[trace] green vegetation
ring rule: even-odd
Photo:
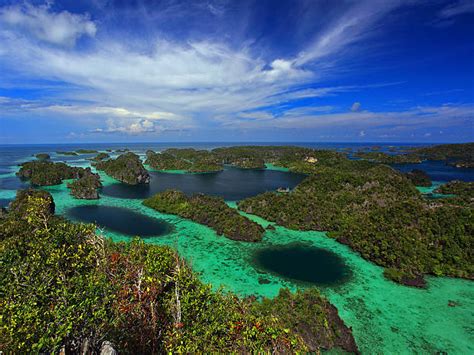
[[[165,152],[161,153],[155,153],[150,150],[147,154],[147,160],[144,162],[149,165],[154,169],[159,170],[187,170],[191,168],[192,162],[182,159],[180,159],[171,154]]]
[[[103,171],[112,177],[122,182],[133,185],[149,183],[150,177],[147,171],[144,167],[138,155],[130,152],[118,156],[116,159],[103,160],[96,163],[96,169]]]
[[[39,160],[48,160],[50,159],[50,155],[45,153],[38,153],[40,154],[36,154],[35,157]]]
[[[21,164],[20,170],[16,174],[21,178],[30,181],[32,185],[39,186],[45,186],[61,184],[63,179],[71,179],[80,178],[85,172],[85,168],[76,167],[72,167],[64,163],[57,163],[40,160],[38,161],[32,161]]]
[[[419,169],[415,169],[410,172],[405,174],[412,182],[415,186],[431,187],[432,183],[431,179],[429,176],[425,171]]]
[[[58,155],[73,156],[77,156],[78,154],[78,153],[71,151],[58,151],[56,152]]]
[[[71,189],[71,193],[75,198],[82,199],[98,199],[99,195],[97,189],[102,186],[99,175],[91,172],[90,168],[86,168],[86,172],[78,179],[67,185],[67,187]]]
[[[386,164],[402,164],[417,163],[421,163],[422,159],[418,156],[413,154],[389,154],[381,152],[376,152],[373,151],[369,152],[358,152],[353,155],[359,158],[369,160],[374,162]]]
[[[171,148],[159,153],[155,153],[152,151],[147,151],[147,159],[145,163],[149,165],[154,169],[161,170],[184,170],[191,173],[196,173],[217,172],[223,170],[222,162],[213,154],[205,150],[196,150],[191,148],[181,149]]]
[[[19,194],[10,211],[0,219],[0,248],[1,252],[0,275],[0,343],[5,353],[57,353],[61,351],[73,353],[98,353],[105,342],[110,342],[119,353],[183,353],[276,352],[280,353],[299,352],[339,346],[349,350],[355,349],[352,337],[333,308],[315,290],[293,295],[284,290],[276,300],[264,300],[262,304],[252,299],[241,300],[232,294],[212,291],[210,286],[200,282],[197,277],[171,248],[163,246],[149,245],[138,239],[128,243],[115,244],[96,235],[94,225],[74,224],[53,215],[52,197],[47,192],[30,190]]]
[[[229,207],[222,198],[198,194],[188,197],[183,193],[175,190],[169,190],[155,195],[143,201],[144,205],[164,213],[175,214],[180,216],[208,226],[212,228],[219,234],[233,240],[254,242],[262,240],[264,229],[256,223],[241,215],[234,209]]]
[[[401,154],[393,155],[380,152],[358,152],[354,155],[360,158],[369,160],[380,163],[389,164],[419,163],[423,160],[443,160],[447,162],[447,164],[460,168],[470,168],[474,167],[474,143],[466,143],[464,144],[452,144],[436,145],[431,147],[415,148],[410,149],[406,154]]]
[[[77,152],[75,153],[82,154],[89,154],[98,153],[98,151],[97,150],[89,149],[79,149],[75,151]]]
[[[255,306],[259,313],[269,316],[278,317],[286,328],[292,329],[304,340],[310,352],[318,352],[322,349],[339,348],[349,352],[357,353],[358,350],[349,328],[346,327],[340,319],[336,308],[328,302],[321,298],[319,292],[315,289],[310,289],[303,291],[297,291],[294,295],[287,289],[281,289],[278,296],[273,299],[263,299],[261,303],[256,303]]]
[[[102,153],[100,153],[94,157],[89,160],[91,160],[95,162],[101,161],[106,159],[110,158],[109,154],[101,152]]]
[[[289,163],[285,166],[296,166],[311,174],[289,194],[281,194],[269,192],[241,201],[238,205],[241,210],[254,214],[289,228],[300,230],[317,230],[330,231],[329,235],[357,251],[365,258],[385,267],[394,269],[386,273],[393,280],[416,286],[423,286],[421,275],[430,274],[469,278],[474,278],[473,252],[474,248],[474,219],[472,207],[454,204],[449,200],[426,201],[406,177],[387,166],[374,164],[366,161],[335,161],[321,159],[312,172],[297,162]]]
[[[444,160],[449,161],[449,160],[469,162],[474,163],[474,143],[466,143],[464,144],[451,144],[437,145],[430,147],[421,148],[417,148],[412,150],[412,154],[417,154],[425,159],[434,160]]]
[[[442,185],[437,189],[433,192],[448,195],[448,196],[442,200],[446,204],[462,206],[470,207],[472,210],[474,207],[474,182],[452,181],[444,185]]]

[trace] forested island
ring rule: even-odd
[[[145,163],[154,169],[161,170],[183,170],[192,173],[202,173],[217,172],[223,170],[223,164],[213,153],[206,150],[197,150],[190,148],[182,149],[170,148],[160,153],[156,153],[152,151],[147,151],[147,159]]]
[[[415,148],[409,149],[405,154],[389,154],[382,152],[363,152],[363,151],[355,153],[354,156],[363,159],[385,164],[399,164],[420,163],[424,160],[437,160],[444,161],[449,165],[459,168],[474,168],[474,143],[464,143],[462,144],[451,144],[437,145],[429,147]]]
[[[279,297],[258,301],[254,298],[241,299],[230,293],[212,291],[211,286],[202,283],[186,263],[170,247],[147,244],[137,238],[129,243],[114,243],[95,234],[95,225],[76,224],[54,215],[54,201],[49,193],[39,190],[19,191],[7,212],[0,216],[0,245],[2,252],[0,271],[3,294],[0,308],[2,323],[1,350],[10,353],[67,353],[132,352],[136,353],[257,352],[317,352],[334,348],[357,353],[357,347],[350,330],[339,317],[336,309],[313,288],[293,294],[281,289]]]
[[[62,184],[63,180],[77,179],[67,185],[70,189],[73,196],[79,199],[98,199],[99,195],[97,190],[101,185],[99,174],[92,173],[90,168],[73,167],[61,162],[57,163],[41,160],[28,162],[21,164],[20,169],[17,174],[21,179],[30,181],[33,186],[49,186]]]
[[[96,163],[95,166],[97,170],[104,171],[108,175],[124,183],[132,185],[143,184],[147,184],[150,180],[150,176],[148,172],[144,167],[138,155],[128,152],[121,155],[115,159],[101,160]]]
[[[168,190],[157,194],[143,201],[144,205],[164,213],[175,214],[180,216],[208,226],[214,229],[219,235],[223,235],[229,239],[241,241],[256,242],[261,240],[265,230],[258,224],[241,215],[234,209],[229,207],[222,198],[198,194],[188,197],[182,192],[174,190]]]
[[[474,217],[472,208],[468,207],[462,197],[429,201],[424,199],[407,176],[389,167],[363,160],[351,161],[335,153],[323,151],[309,151],[297,148],[260,147],[255,149],[255,155],[264,157],[271,156],[274,162],[293,171],[306,173],[310,176],[288,194],[269,192],[239,202],[238,207],[248,213],[252,213],[289,228],[301,230],[318,230],[329,231],[330,236],[358,251],[363,257],[387,268],[386,276],[398,282],[414,286],[424,286],[423,274],[430,274],[469,278],[474,278],[473,253]],[[417,181],[421,174],[415,171]],[[308,156],[314,157],[309,164]],[[409,178],[414,179],[413,172]]]

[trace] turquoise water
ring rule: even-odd
[[[243,296],[251,295],[272,297],[276,295],[281,287],[287,287],[293,290],[308,287],[309,283],[292,276],[284,276],[255,262],[255,256],[266,250],[281,250],[289,246],[303,244],[335,255],[350,272],[350,276],[329,284],[319,283],[317,287],[338,309],[341,317],[352,328],[357,344],[363,353],[432,353],[443,351],[453,354],[474,354],[474,282],[461,279],[428,277],[428,289],[419,289],[402,286],[386,280],[383,276],[383,269],[361,258],[357,253],[327,237],[324,232],[301,232],[275,226],[275,230],[266,230],[262,243],[249,243],[233,241],[215,234],[212,229],[178,217],[159,213],[142,205],[139,199],[116,198],[104,195],[97,201],[76,200],[71,197],[65,184],[46,188],[54,197],[58,214],[66,214],[71,207],[93,205],[123,208],[148,217],[169,223],[175,228],[143,239],[148,243],[174,246],[206,283],[212,283],[213,287],[231,291]],[[117,241],[129,241],[131,236],[105,228],[97,231]],[[15,195],[15,190],[0,189],[0,199],[12,199]],[[265,227],[273,224],[258,217],[241,213]],[[319,269],[325,267],[317,264],[311,266],[314,274],[324,276],[327,270]],[[72,163],[79,166],[88,166],[89,162],[76,156]],[[114,179],[101,174],[104,186],[116,183]],[[14,176],[15,167],[1,174],[0,178]],[[139,232],[139,226],[131,219],[130,224]],[[228,206],[235,207],[235,202],[228,202]]]

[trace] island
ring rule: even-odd
[[[430,147],[410,148],[405,154],[389,154],[381,152],[367,152],[359,151],[353,156],[363,159],[386,164],[413,164],[420,163],[424,160],[437,160],[444,161],[449,165],[459,168],[470,168],[474,167],[474,143],[464,143],[462,144],[451,144],[435,145]]]
[[[76,150],[76,153],[79,154],[91,154],[98,153],[98,151],[93,149],[80,149]]]
[[[39,160],[48,160],[50,159],[50,155],[46,153],[38,153],[40,154],[36,154],[35,157]]]
[[[102,187],[99,175],[92,172],[90,168],[73,167],[61,162],[57,163],[46,161],[32,161],[21,164],[21,167],[17,174],[21,179],[30,181],[33,186],[49,186],[61,184],[63,180],[72,179],[77,179],[66,186],[71,189],[71,193],[75,198],[82,199],[99,199],[97,188]]]
[[[190,148],[181,149],[171,148],[160,153],[156,153],[152,151],[147,151],[147,159],[145,163],[154,169],[159,170],[183,170],[190,173],[203,173],[218,172],[223,170],[223,165],[216,155],[206,150],[197,150]]]
[[[344,323],[335,308],[313,288],[293,293],[283,289],[275,299],[239,298],[232,293],[213,290],[212,286],[203,283],[182,258],[171,247],[149,244],[137,238],[127,243],[115,243],[96,234],[96,225],[72,223],[54,214],[54,201],[49,193],[39,190],[19,191],[8,212],[0,216],[0,237],[3,260],[0,267],[4,287],[0,312],[4,326],[2,337],[3,350],[7,352],[29,353],[32,348],[41,353],[55,353],[65,348],[74,353],[86,350],[90,352],[183,353],[211,352],[224,353],[282,353],[319,352],[330,349],[359,352],[351,331]]]
[[[33,186],[48,186],[61,184],[64,179],[78,179],[85,173],[86,169],[79,167],[73,167],[61,162],[53,162],[40,160],[38,161],[33,161],[22,163],[20,166],[20,170],[15,174],[23,180],[29,180]]]
[[[96,162],[101,161],[107,159],[111,158],[110,157],[110,155],[106,153],[100,152],[102,153],[100,153],[94,157],[89,160]]]
[[[60,155],[71,156],[76,156],[79,154],[73,151],[56,151],[56,154]]]
[[[217,234],[222,235],[230,239],[239,241],[256,242],[262,239],[265,230],[258,224],[239,214],[238,211],[228,206],[222,198],[210,196],[202,194],[196,194],[190,197],[187,196],[182,192],[175,190],[168,190],[157,194],[143,201],[143,204],[160,212],[178,215],[210,227],[215,230]]]
[[[95,168],[98,170],[103,171],[108,175],[124,183],[132,185],[143,184],[148,184],[150,181],[150,176],[148,172],[144,167],[138,155],[131,152],[124,153],[115,159],[102,160],[96,163]]]
[[[412,171],[405,174],[412,182],[415,186],[430,187],[432,184],[431,178],[429,176],[425,171],[418,169],[413,169]]]
[[[459,198],[430,201],[424,199],[407,176],[387,166],[364,160],[349,160],[344,157],[321,151],[301,151],[297,149],[260,147],[255,149],[255,154],[262,156],[273,156],[272,160],[293,171],[310,175],[289,193],[268,192],[240,201],[238,206],[242,211],[256,215],[291,229],[327,231],[329,236],[350,247],[372,262],[387,268],[385,275],[393,280],[407,285],[424,287],[424,274],[474,279],[474,267],[470,252],[474,247],[474,240],[470,231],[474,230],[474,211]],[[317,163],[309,163],[308,155],[315,159]],[[283,155],[282,151],[292,152]]]
[[[422,162],[422,158],[415,154],[389,154],[382,152],[378,151],[374,151],[368,152],[359,151],[354,154],[355,157],[368,160],[379,163],[388,164],[418,164]]]
[[[71,183],[68,183],[67,187],[70,189],[71,195],[78,199],[85,199],[89,200],[94,199],[99,199],[98,188],[102,187],[99,175],[91,172],[90,168],[86,168],[85,171],[79,179],[75,180]]]

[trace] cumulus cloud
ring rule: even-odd
[[[58,13],[52,12],[47,5],[39,6],[35,6],[28,4],[5,7],[0,9],[0,24],[9,28],[13,28],[17,31],[20,30],[42,41],[63,46],[73,46],[81,36],[87,36],[94,37],[97,30],[96,25],[87,14],[74,14],[67,11],[63,11]]]
[[[138,135],[146,133],[159,132],[162,130],[162,127],[158,126],[153,121],[144,119],[138,119],[130,121],[119,121],[112,119],[107,119],[107,128],[97,128],[91,132],[94,133],[122,133],[130,135]]]
[[[351,111],[353,112],[357,112],[360,111],[361,107],[361,106],[360,102],[354,102],[351,107]]]

